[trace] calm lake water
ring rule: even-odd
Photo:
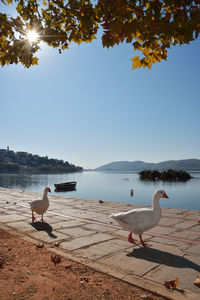
[[[200,210],[200,172],[195,172],[189,173],[194,177],[186,183],[180,182],[164,182],[160,181],[154,182],[145,182],[140,180],[138,173],[128,172],[103,172],[85,171],[81,173],[57,174],[44,174],[40,175],[32,174],[0,174],[0,186],[8,188],[33,192],[42,193],[45,187],[48,186],[52,189],[52,194],[63,196],[99,200],[119,202],[146,205],[151,205],[152,201],[152,195],[156,189],[164,189],[170,199],[161,199],[160,202],[161,207],[179,208]],[[77,181],[77,191],[57,193],[54,190],[54,183],[68,182],[67,181]],[[134,191],[134,196],[131,198],[130,191],[132,188]]]

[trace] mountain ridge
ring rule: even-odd
[[[138,160],[139,161],[117,161],[106,164],[92,170],[99,171],[141,171],[146,169],[153,170],[165,170],[172,169],[179,170],[196,171],[200,171],[200,159],[182,159],[180,160],[171,160],[163,161],[156,163],[150,163]]]

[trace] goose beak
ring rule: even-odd
[[[162,198],[169,198],[166,193],[164,193]]]
[[[50,187],[49,189],[50,194],[51,192]]]

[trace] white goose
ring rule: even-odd
[[[37,200],[30,202],[29,202],[32,212],[32,222],[36,221],[35,220],[34,212],[35,212],[40,215],[42,215],[41,220],[43,223],[43,214],[45,213],[49,206],[49,201],[47,196],[48,192],[52,192],[51,191],[49,187],[46,187],[44,190],[43,199],[41,200]]]
[[[149,245],[143,242],[142,236],[143,232],[148,230],[152,228],[158,224],[160,220],[161,216],[161,210],[159,204],[159,200],[162,198],[168,198],[168,197],[164,190],[156,190],[153,196],[152,203],[152,208],[140,208],[132,210],[127,212],[123,212],[115,214],[112,214],[111,217],[115,219],[123,229],[130,231],[128,238],[128,242],[135,243],[135,239],[132,238],[132,233],[138,234],[139,236],[140,241],[143,247],[149,247]]]

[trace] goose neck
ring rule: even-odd
[[[159,209],[160,208],[159,203],[159,198],[155,197],[154,197],[152,201],[152,206],[153,210]]]
[[[45,191],[43,195],[43,200],[48,200],[47,193],[49,192]]]

